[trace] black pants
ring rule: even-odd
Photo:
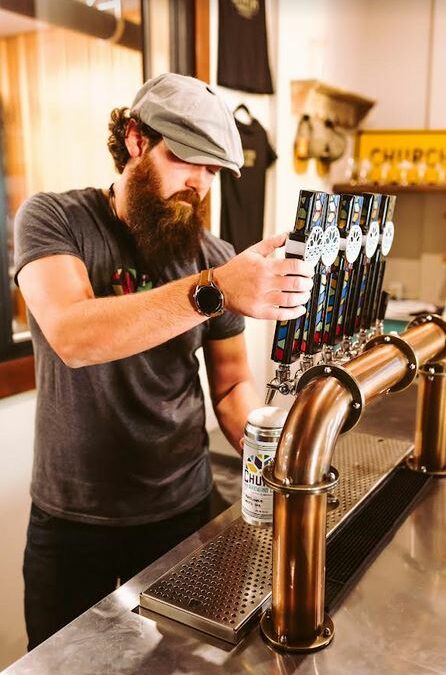
[[[36,646],[115,589],[118,581],[122,584],[206,523],[211,517],[211,495],[188,511],[168,520],[142,525],[123,527],[113,527],[80,523],[51,516],[32,504],[24,560],[25,600],[25,616],[30,650]]]

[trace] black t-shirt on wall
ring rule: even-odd
[[[244,165],[241,170],[241,177],[237,178],[229,171],[222,171],[221,176],[221,238],[232,244],[238,253],[260,240],[263,235],[264,210],[266,169],[276,160],[277,156],[270,144],[265,130],[257,120],[253,118],[251,124],[244,124],[236,119],[236,124],[240,133],[244,155]]]
[[[273,89],[269,65],[268,56],[265,11],[265,0],[219,0],[219,11],[218,64],[217,83],[226,87],[249,92],[269,94],[273,93]]]

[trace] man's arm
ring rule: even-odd
[[[256,389],[248,363],[244,335],[242,334],[231,338],[216,340],[209,340],[204,347],[204,352],[213,407],[220,426],[226,437],[235,449],[240,453],[240,440],[243,436],[244,428],[249,412],[263,404]]]
[[[52,348],[69,367],[78,367],[92,365],[124,358],[157,346],[205,321],[206,317],[199,314],[191,304],[190,295],[198,280],[198,275],[193,275],[148,291],[116,297],[95,298],[85,265],[80,259],[69,255],[54,255],[36,260],[25,265],[18,275],[18,282],[28,307]],[[305,310],[303,306],[308,299],[313,270],[308,264],[291,258],[279,260],[267,257],[285,243],[286,235],[279,235],[262,241],[214,270],[214,278],[225,295],[227,308],[235,312],[257,317],[284,320],[300,316]]]

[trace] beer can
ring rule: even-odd
[[[244,439],[241,510],[243,519],[250,524],[260,526],[267,526],[272,522],[273,506],[273,491],[263,482],[263,469],[274,459],[279,439],[288,411],[278,407],[270,406],[265,406],[254,410],[249,415],[245,428]]]

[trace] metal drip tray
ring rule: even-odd
[[[271,551],[272,543],[271,528],[254,528],[239,518],[218,537],[186,558],[158,580],[141,595],[142,606],[233,643],[237,642],[250,628],[252,620],[268,604],[271,586]]]
[[[269,603],[271,592],[271,567],[272,527],[260,528],[249,525],[239,518],[214,539],[196,550],[162,576],[140,595],[140,603],[142,607],[183,623],[235,644],[249,631],[259,615]],[[411,451],[412,447],[405,442],[368,435],[351,433],[338,442],[334,455],[333,463],[341,476],[333,495],[339,500],[339,506],[329,513],[327,520],[327,537],[331,534]]]

